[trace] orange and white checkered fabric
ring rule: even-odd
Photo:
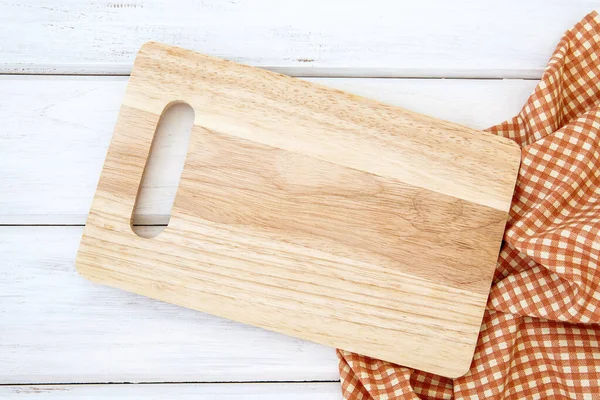
[[[343,395],[347,400],[364,399],[534,399],[547,398],[600,399],[600,84],[600,18],[594,11],[567,32],[558,45],[537,87],[519,114],[511,120],[489,129],[492,133],[513,139],[522,146],[522,161],[509,219],[473,361],[469,372],[463,377],[452,380],[344,351],[338,349]]]

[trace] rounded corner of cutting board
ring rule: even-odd
[[[146,42],[141,45],[139,51],[138,49],[138,54],[143,53],[148,51],[152,51],[166,45],[156,41],[151,40]]]
[[[443,370],[445,371],[439,373],[440,376],[443,376],[450,379],[456,379],[462,377],[467,374],[470,370],[472,362],[472,356],[471,358],[468,362],[468,363],[461,364],[459,367],[447,370]]]
[[[453,364],[448,363],[444,370],[436,373],[442,376],[452,379],[456,379],[461,377],[465,375],[470,371],[474,356],[476,348],[476,343],[474,343],[473,347],[471,352],[463,352],[460,357],[455,359]],[[476,340],[478,339],[478,334]]]
[[[139,70],[141,65],[145,63],[147,59],[152,58],[152,55],[156,55],[162,50],[171,48],[173,49],[177,49],[176,47],[163,43],[155,41],[147,41],[141,45],[135,56],[133,69],[132,70],[132,76],[135,76]]]

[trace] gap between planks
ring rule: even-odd
[[[178,398],[195,399],[199,397],[215,399],[236,399],[240,398],[262,400],[266,399],[311,400],[317,399],[324,400],[337,400],[342,398],[340,382],[297,382],[217,384],[211,383],[185,383],[113,384],[67,384],[31,385],[25,384],[0,386],[0,397],[11,399],[23,399],[43,397],[52,397],[61,399],[68,398],[108,397],[120,399],[134,399],[143,398],[151,400]]]
[[[92,381],[86,382],[30,382],[8,383],[0,383],[0,387],[23,386],[66,386],[89,385],[183,385],[187,384],[202,385],[236,385],[253,384],[257,385],[280,384],[317,384],[340,383],[340,380],[328,379],[323,380],[283,380],[279,381],[275,380],[233,380],[229,381],[225,380],[205,381],[122,381],[114,381],[96,382]]]
[[[298,78],[345,78],[366,79],[370,78],[385,79],[451,79],[474,80],[501,80],[505,79],[518,80],[539,80],[545,69],[486,70],[488,69],[473,70],[431,69],[377,68],[311,67],[293,67],[259,66],[259,68]],[[0,76],[40,76],[44,77],[59,76],[74,77],[81,76],[98,77],[109,76],[117,76],[130,77],[132,64],[120,65],[96,65],[89,67],[62,65],[22,66],[9,64],[5,67],[6,71],[0,71]]]

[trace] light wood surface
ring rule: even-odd
[[[77,249],[125,88],[127,77],[0,76],[0,169],[3,174],[0,184],[0,224],[79,224],[83,226],[0,226],[0,364],[1,383],[14,384],[39,383],[96,383],[91,388],[109,391],[112,385],[104,382],[223,382],[337,380],[339,376],[334,349],[171,305],[87,281],[76,274],[74,262]],[[478,128],[486,127],[511,117],[519,110],[536,82],[520,80],[402,79],[317,79],[313,81]],[[161,219],[166,209],[164,197],[174,197],[174,190],[160,188],[150,183],[149,205],[154,204]],[[157,182],[176,174],[169,170],[156,170]],[[228,383],[215,388],[226,393],[240,384]],[[170,159],[173,145],[167,142],[161,149]],[[181,384],[172,383],[169,387],[177,394]],[[67,390],[81,385],[56,385]],[[287,392],[283,384],[280,398],[285,398]],[[26,396],[24,391],[13,396]]]
[[[84,227],[44,227],[0,226],[0,363],[0,384],[138,382],[248,382],[281,381],[339,381],[337,360],[334,349],[309,342],[90,282],[77,274],[74,263]]]
[[[91,280],[268,329],[452,377],[464,374],[470,364],[506,219],[520,157],[519,147],[511,141],[299,80],[156,43],[148,43],[139,51],[76,260],[78,271]],[[150,240],[138,236],[131,230],[131,217],[155,130],[164,109],[175,102],[189,103],[196,113],[190,145],[169,225],[160,235]]]
[[[474,0],[367,1],[321,0],[286,1],[276,0],[180,0],[176,1],[154,0],[3,0],[0,4],[0,71],[9,73],[92,74],[129,73],[135,53],[145,41],[156,40],[257,66],[266,67],[297,76],[519,78],[539,78],[562,33],[600,4],[597,0],[548,1],[544,0],[485,2]]]

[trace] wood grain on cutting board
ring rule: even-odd
[[[83,275],[95,281],[258,326],[451,377],[462,375],[470,365],[515,183],[520,156],[517,145],[508,140],[303,81],[152,42],[138,54],[77,257],[77,267]],[[154,239],[138,237],[131,229],[131,216],[156,127],[164,109],[175,102],[186,102],[196,111],[188,154],[168,227]]]

